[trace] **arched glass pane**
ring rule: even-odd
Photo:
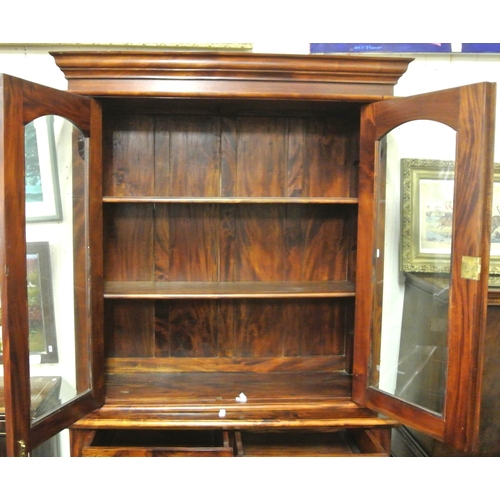
[[[56,116],[43,116],[25,126],[25,158],[27,273],[30,360],[31,414],[33,423],[87,390],[90,384],[77,378],[80,351],[85,352],[85,346],[79,346],[75,339],[79,318],[85,315],[86,302],[78,296],[79,282],[85,279],[85,267],[78,256],[85,247],[85,229],[79,226],[83,224],[84,192],[85,154],[81,147],[86,144],[83,135],[69,120]]]
[[[377,389],[437,414],[443,414],[447,355],[448,293],[451,278],[450,270],[456,134],[454,130],[440,123],[420,120],[403,124],[389,133],[380,143],[379,157],[380,173],[380,187],[377,200],[377,248],[375,258],[376,277],[374,337],[369,384]]]

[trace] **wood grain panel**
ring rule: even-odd
[[[333,405],[339,406],[340,414],[371,415],[372,411],[360,407],[349,400],[351,385],[351,377],[341,372],[329,372],[313,371],[304,376],[304,372],[238,373],[196,373],[192,372],[186,373],[149,373],[145,372],[123,373],[116,373],[108,375],[108,402],[114,404],[129,401],[132,395],[138,405],[159,404],[165,407],[169,405],[187,404],[194,405],[207,403],[207,409],[212,405],[219,405],[223,402],[227,405],[242,406],[235,402],[235,397],[243,390],[249,399],[245,405],[249,411],[255,411],[256,407],[266,404],[269,412],[279,410],[283,402],[295,403],[297,412],[301,410],[303,416],[316,410],[310,406],[310,402],[322,403],[315,409],[320,413]],[[130,391],[129,395],[123,393],[124,388]],[[337,398],[342,401],[332,401]]]
[[[257,356],[277,356],[282,355],[282,337],[284,317],[280,301],[243,300],[235,304],[234,331],[234,335],[235,355],[244,357]]]
[[[352,170],[358,159],[358,139],[357,124],[346,125],[342,122],[343,116],[296,118],[284,118],[212,116],[165,116],[121,115],[108,121],[105,130],[104,192],[106,196],[172,196],[185,197],[230,196],[273,197],[285,196],[298,197],[339,197],[355,195]],[[145,168],[152,164],[155,168]]]
[[[338,300],[316,299],[272,300],[254,299],[217,301],[196,300],[154,301],[129,301],[125,300],[109,301],[106,309],[107,357],[131,357],[140,356],[209,358],[214,357],[250,358],[309,356],[345,356],[346,311],[351,303],[349,299]],[[154,355],[151,348],[154,343]]]
[[[183,281],[217,281],[218,277],[219,248],[218,241],[219,234],[218,211],[217,205],[196,205],[177,204],[173,205],[157,205],[155,211],[156,215],[155,224],[155,254],[156,280]]]
[[[335,355],[344,354],[345,332],[345,306],[346,302],[321,300],[305,300],[295,301],[275,300],[271,301],[263,300],[243,300],[235,303],[234,318],[234,356],[286,356]]]
[[[180,373],[268,373],[314,372],[345,373],[346,359],[342,356],[312,356],[308,357],[302,356],[276,357],[221,357],[210,358],[206,357],[174,358],[170,357],[114,358],[108,358],[106,364],[108,374],[127,374],[132,375],[140,373],[153,373],[157,374]]]
[[[188,301],[156,302],[156,314],[157,318],[155,336],[156,356],[191,357],[217,356],[217,330],[218,324],[217,303],[212,301],[196,300]]]
[[[170,226],[170,219],[169,217],[171,205],[160,205],[162,204],[154,206],[154,272],[154,281],[157,282],[171,281],[170,270],[170,247],[171,243]]]
[[[310,281],[345,280],[348,273],[348,265],[352,262],[351,247],[355,240],[356,228],[355,224],[349,224],[345,219],[353,221],[346,207],[333,207],[288,205],[286,223],[285,280],[294,281]]]
[[[153,355],[154,351],[153,337],[152,334],[155,319],[154,314],[154,304],[150,301],[140,301],[114,300],[112,301],[106,301],[105,316],[105,351],[107,357],[149,357]]]
[[[155,208],[155,248],[156,280],[164,281],[341,281],[346,279],[349,264],[352,264],[356,227],[345,207],[269,204],[200,205],[196,204],[157,204]]]
[[[301,314],[298,314],[300,304],[302,304],[302,299],[298,301],[294,300],[281,300],[280,305],[282,312],[283,325],[280,334],[282,345],[282,357],[297,357],[301,356],[300,344],[301,342]]]
[[[259,280],[264,281],[283,280],[284,274],[284,262],[283,258],[285,235],[285,221],[286,208],[282,206],[263,206],[259,205],[253,206],[242,205],[236,208],[235,237],[232,252],[228,257],[234,264],[234,281],[246,281]]]
[[[170,139],[171,119],[169,116],[155,116],[154,121],[155,128],[154,133],[154,194],[158,197],[170,196],[171,190],[171,172],[170,163],[171,155],[170,151],[171,143]]]
[[[159,195],[180,196],[220,196],[220,119],[216,117],[190,117],[170,116],[168,121],[161,119],[157,123],[155,136],[157,140],[156,159],[157,165],[155,194]],[[165,154],[169,155],[168,163],[165,158]],[[168,174],[164,171],[168,164]]]
[[[221,196],[233,197],[236,195],[237,163],[237,123],[234,118],[226,117],[221,117],[221,140],[220,144],[221,148]]]
[[[222,282],[234,282],[236,279],[235,270],[239,261],[239,254],[236,245],[236,219],[238,212],[236,205],[226,205],[219,208],[220,220],[220,246],[219,269],[219,280]]]
[[[351,185],[351,175],[352,168],[358,158],[359,150],[356,127],[340,123],[334,119],[306,119],[298,118],[290,120],[288,139],[287,179],[286,196],[325,197],[350,196],[353,189]]]
[[[349,196],[351,192],[351,172],[359,154],[359,148],[357,134],[353,133],[352,128],[331,120],[312,121],[308,120],[304,127],[306,136],[303,146],[306,166],[304,180],[307,196]]]
[[[300,354],[304,356],[321,355],[333,355],[344,354],[346,325],[345,321],[346,307],[346,301],[324,301],[302,300],[300,303],[300,313],[299,317],[300,331]],[[297,303],[297,308],[299,311],[299,306]]]
[[[349,246],[349,242],[353,239],[351,235],[355,231],[355,227],[347,227],[346,220],[346,212],[343,207],[336,207],[332,211],[329,207],[313,206],[306,206],[302,208],[304,215],[303,221],[304,243],[304,251],[302,269],[302,280],[346,280]]]
[[[103,183],[105,195],[114,196],[150,196],[154,194],[154,121],[152,117],[144,116],[122,116],[109,120],[105,127],[104,146],[104,172]]]
[[[282,118],[246,117],[238,121],[237,134],[237,162],[236,196],[283,196],[286,176],[285,166],[286,162],[286,147],[287,121]]]
[[[132,280],[152,280],[154,271],[153,252],[153,205],[124,204],[120,205],[107,206],[105,211],[104,236],[104,259],[105,279],[111,281]]]
[[[303,278],[303,272],[302,272],[305,248],[304,229],[303,225],[304,210],[300,207],[293,205],[286,206],[285,233],[285,239],[283,243],[283,247],[284,270],[283,280],[288,281],[301,281]]]

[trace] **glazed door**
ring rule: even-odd
[[[0,166],[1,205],[0,212],[2,343],[1,361],[7,449],[8,456],[23,456],[103,402],[102,304],[101,209],[101,112],[99,106],[92,100],[3,75],[1,79]]]
[[[398,419],[403,423],[465,451],[474,450],[480,406],[481,347],[485,324],[488,286],[493,174],[493,141],[495,85],[484,83],[429,94],[374,103],[365,108],[362,115],[357,284],[357,303],[353,392],[355,401]]]

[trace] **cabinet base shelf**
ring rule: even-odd
[[[104,406],[75,423],[73,428],[114,429],[276,429],[293,428],[297,429],[389,427],[399,424],[395,420],[381,417],[376,413],[353,402],[351,394],[351,376],[343,372],[307,372],[303,373],[287,372],[268,373],[125,373],[108,375],[106,402]],[[246,401],[241,402],[236,399],[242,393],[246,395]]]
[[[365,429],[304,430],[258,431],[220,430],[169,430],[157,431],[105,429],[97,431],[71,430],[73,442],[86,441],[80,449],[73,448],[74,453],[83,457],[258,457],[347,457],[362,456],[383,457],[389,456],[387,449],[388,429],[376,431]]]

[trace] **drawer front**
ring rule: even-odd
[[[361,429],[351,430],[328,431],[322,432],[314,431],[310,432],[306,431],[261,432],[245,431],[235,433],[235,448],[237,456],[258,457],[268,456],[281,457],[287,456],[296,457],[331,456],[339,457],[370,456],[385,457],[389,456],[381,442],[378,430],[376,434],[369,430]]]
[[[184,456],[215,457],[219,456],[228,457],[234,457],[233,441],[232,436],[226,431],[167,431],[109,430],[96,432],[92,442],[82,447],[81,456],[88,457],[180,457]]]
[[[83,449],[82,456],[87,457],[189,457],[216,457],[220,456],[229,457],[234,457],[233,449],[221,447],[168,447],[94,447],[90,446]]]
[[[155,430],[151,431],[129,430],[106,430],[90,431],[75,456],[92,457],[206,457],[246,457],[271,456],[278,457],[302,457],[327,456],[346,457],[363,456],[384,457],[389,456],[390,440],[390,428],[379,429],[301,430],[297,429],[265,430]]]

